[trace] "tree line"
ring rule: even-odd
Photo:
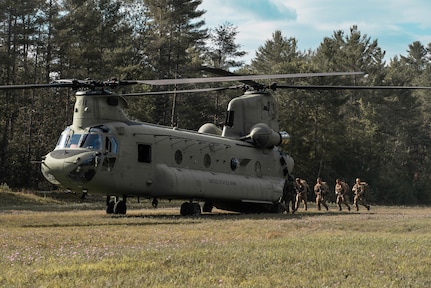
[[[386,62],[384,48],[379,46],[378,40],[360,32],[358,26],[352,26],[349,31],[335,31],[323,39],[318,49],[301,51],[297,47],[298,39],[284,36],[282,31],[276,31],[259,47],[250,63],[246,65],[242,59],[245,53],[236,41],[237,29],[227,21],[216,27],[205,28],[205,11],[199,8],[201,0],[123,0],[30,0],[18,3],[11,0],[0,0],[0,84],[48,83],[57,78],[92,79],[152,79],[198,77],[203,75],[199,67],[208,66],[232,70],[242,74],[259,74],[361,71],[363,76],[333,77],[283,80],[283,84],[308,85],[381,85],[430,86],[431,43],[425,45],[417,40],[406,47],[406,55],[398,55]],[[320,177],[331,184],[337,177],[352,183],[357,176],[370,184],[369,201],[373,203],[406,204],[431,204],[431,189],[426,185],[431,179],[430,139],[431,103],[429,92],[425,90],[303,90],[275,90],[280,106],[280,127],[291,135],[291,140],[284,150],[294,157],[296,164],[294,174],[311,182]],[[65,89],[35,89],[31,90],[5,90],[0,92],[0,182],[16,188],[46,189],[51,188],[41,175],[39,165],[31,164],[53,149],[60,133],[72,121],[73,92]],[[127,114],[133,119],[195,130],[205,122],[223,123],[226,106],[229,100],[241,94],[240,90],[175,96],[169,95],[130,98]],[[123,87],[120,92],[140,92],[158,88],[145,86]],[[178,89],[192,88],[184,85]]]

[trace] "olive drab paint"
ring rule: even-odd
[[[77,91],[72,125],[65,129],[55,150],[45,155],[41,168],[44,176],[52,183],[74,191],[107,196],[108,213],[126,213],[125,199],[129,196],[136,196],[156,199],[182,199],[186,201],[180,212],[185,215],[201,211],[192,202],[205,201],[204,210],[213,207],[236,211],[258,212],[265,211],[279,211],[286,175],[292,172],[294,160],[282,151],[279,146],[286,144],[289,137],[287,133],[278,131],[278,110],[276,101],[269,91],[246,92],[243,96],[234,99],[229,103],[227,121],[222,130],[211,123],[204,124],[198,132],[145,123],[141,123],[128,119],[123,110],[128,105],[123,97],[101,90]],[[98,145],[88,144],[89,138],[99,141]]]

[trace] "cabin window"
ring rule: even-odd
[[[144,163],[151,163],[151,145],[142,144],[138,144],[138,161]]]
[[[110,153],[117,154],[118,152],[118,144],[115,138],[113,137],[106,137],[105,142],[105,150],[109,152]]]
[[[232,158],[230,164],[232,171],[235,171],[240,164],[240,161],[238,159],[234,158]]]
[[[227,111],[226,119],[225,124],[226,125],[224,126],[233,127],[234,123],[234,111]]]
[[[203,162],[205,167],[208,168],[211,166],[211,158],[209,154],[205,154],[204,157]]]
[[[180,150],[176,150],[175,155],[175,161],[179,166],[182,163],[183,159],[183,155],[181,151]]]

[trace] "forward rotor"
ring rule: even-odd
[[[359,72],[343,72],[321,73],[308,73],[286,74],[256,75],[238,75],[226,71],[228,76],[218,77],[187,78],[171,79],[141,80],[122,80],[112,79],[105,81],[100,81],[89,79],[84,80],[70,79],[64,79],[56,80],[50,83],[44,84],[23,84],[1,85],[0,90],[27,89],[50,88],[71,88],[75,90],[82,89],[94,90],[104,88],[115,88],[121,86],[140,84],[144,84],[156,86],[205,83],[230,82],[238,81],[253,87],[254,89],[259,90],[263,89],[265,86],[253,81],[256,80],[277,79],[300,78],[335,76],[359,75],[363,73]],[[232,89],[230,88],[203,88],[205,89],[184,90],[187,92],[181,92],[181,93],[192,92],[214,91],[226,89]],[[181,90],[171,93],[180,93]],[[159,94],[164,94],[162,93],[156,92]]]

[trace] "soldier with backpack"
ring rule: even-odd
[[[368,209],[366,210],[370,210],[370,205],[367,204],[365,200],[365,192],[368,185],[366,182],[361,182],[360,178],[356,178],[356,182],[353,187],[352,190],[354,194],[354,204],[356,208],[357,211],[359,211],[359,204],[362,205]]]
[[[283,195],[281,201],[284,205],[286,210],[285,210],[288,214],[290,211],[290,204],[292,208],[292,214],[295,210],[295,206],[296,188],[295,182],[292,176],[288,175],[287,179],[285,179],[285,181],[283,189]]]
[[[323,206],[327,209],[325,210],[329,210],[327,203],[326,205],[326,200],[325,198],[329,190],[329,188],[326,182],[323,182],[320,177],[318,179],[317,177],[317,182],[314,187],[314,191],[316,196],[316,203],[318,210],[321,210],[321,206]]]
[[[304,210],[307,211],[307,195],[309,191],[309,187],[305,179],[296,178],[295,185],[296,194],[295,199],[295,204],[293,210],[292,208],[292,213],[293,213],[297,211],[300,205],[302,202],[304,206]]]
[[[351,209],[348,203],[347,202],[347,194],[349,190],[349,188],[348,184],[341,180],[340,179],[336,179],[335,190],[336,198],[336,202],[339,208],[339,211],[342,211],[342,204],[346,205],[346,206],[349,212]]]

